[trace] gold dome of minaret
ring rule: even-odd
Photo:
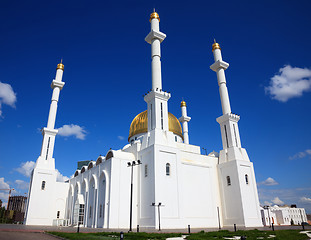
[[[181,101],[181,107],[186,107],[186,103],[183,99],[183,101]]]
[[[160,23],[160,18],[157,12],[155,12],[155,9],[153,13],[151,13],[150,18],[150,23],[152,19],[157,18],[159,21]]]
[[[64,71],[64,65],[62,63],[62,59],[61,61],[57,66],[57,70],[60,69]]]
[[[220,46],[216,41],[214,38],[214,42],[212,46],[212,51],[214,51],[216,49],[220,49],[221,50]]]

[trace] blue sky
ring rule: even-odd
[[[48,3],[44,1],[3,1],[0,11],[0,63],[1,67],[0,82],[0,188],[14,187],[18,195],[26,192],[30,169],[40,154],[42,137],[39,130],[46,126],[52,92],[50,85],[55,75],[56,66],[62,57],[65,68],[63,80],[66,84],[61,92],[55,128],[62,128],[62,134],[68,136],[57,136],[54,154],[61,179],[72,176],[79,160],[95,160],[100,154],[105,155],[110,148],[119,149],[126,145],[131,120],[147,107],[142,97],[151,87],[151,69],[150,46],[143,40],[150,30],[149,16],[154,6],[161,17],[160,30],[168,35],[161,46],[163,89],[171,92],[172,97],[169,101],[169,111],[177,117],[181,116],[180,103],[183,97],[187,103],[188,115],[192,118],[189,124],[190,143],[206,148],[208,152],[221,150],[220,128],[215,119],[222,115],[216,74],[208,68],[213,62],[211,47],[214,37],[220,43],[224,60],[230,64],[226,74],[232,112],[242,115],[239,124],[242,146],[246,148],[254,165],[261,203],[297,204],[311,213],[311,129],[310,125],[311,109],[311,59],[311,28],[310,1],[193,1],[68,1]],[[0,190],[0,198],[5,202],[8,194]]]

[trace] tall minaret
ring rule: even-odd
[[[152,71],[152,88],[150,92],[144,97],[144,99],[148,105],[148,133],[155,129],[157,131],[162,130],[167,132],[169,128],[168,123],[168,109],[167,102],[170,97],[170,93],[164,92],[162,89],[161,64],[161,52],[160,45],[162,41],[166,38],[166,35],[159,30],[159,25],[160,19],[158,13],[154,12],[150,15],[151,29],[150,33],[146,36],[145,41],[151,44]]]
[[[187,110],[186,103],[187,102],[183,101],[181,103],[181,109],[182,115],[179,119],[180,122],[182,123],[183,129],[184,142],[185,144],[189,144],[188,126],[188,123],[191,119],[191,117],[187,116]]]
[[[241,144],[238,126],[238,122],[241,116],[234,114],[232,114],[230,105],[228,92],[226,84],[225,70],[228,68],[229,64],[222,60],[221,49],[219,44],[215,42],[212,46],[212,50],[214,55],[215,62],[209,67],[216,72],[218,81],[220,97],[221,101],[223,115],[221,117],[217,118],[217,122],[220,124],[221,130],[223,149],[226,150],[231,148],[231,150],[222,156],[221,156],[220,161],[228,161],[236,159],[243,159],[242,154],[241,156],[241,151],[236,151],[232,149],[241,148]]]
[[[63,66],[62,62],[57,65],[56,75],[55,79],[51,82],[51,87],[53,90],[48,120],[47,127],[42,129],[43,139],[41,153],[36,163],[36,167],[40,168],[55,169],[55,162],[53,158],[53,154],[54,148],[55,137],[58,131],[58,130],[54,129],[56,117],[58,101],[60,92],[65,84],[62,80],[63,73],[64,69],[64,64]]]
[[[242,148],[239,134],[238,123],[240,116],[232,113],[230,105],[228,92],[226,84],[226,80],[224,71],[228,68],[229,64],[222,60],[221,51],[219,44],[215,42],[212,47],[215,62],[209,67],[217,73],[218,83],[223,115],[217,118],[217,122],[220,124],[223,148],[220,152],[219,157],[219,161],[217,166],[219,174],[219,180],[221,191],[222,214],[223,226],[230,226],[235,223],[237,226],[250,227],[257,227],[262,225],[259,204],[257,188],[253,164],[249,159],[246,149]]]
[[[54,129],[56,117],[57,107],[60,91],[63,87],[65,83],[62,80],[64,66],[61,61],[57,66],[56,75],[55,80],[52,81],[51,87],[53,91],[49,114],[47,127],[42,129],[43,139],[41,153],[36,162],[35,168],[33,170],[30,183],[27,202],[27,206],[25,214],[25,225],[52,225],[54,220],[58,216],[64,219],[66,197],[68,193],[69,184],[67,183],[57,182],[57,172],[55,168],[55,160],[53,156],[55,137],[58,131],[59,130]]]

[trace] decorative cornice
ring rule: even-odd
[[[59,87],[61,90],[65,84],[65,82],[61,82],[54,80],[53,80],[51,84],[51,88],[54,89],[55,87]]]
[[[232,113],[228,113],[228,114],[223,115],[217,118],[216,121],[220,124],[226,121],[231,121],[238,122],[240,120],[240,116],[236,114]]]
[[[221,60],[217,60],[215,63],[210,66],[210,67],[213,71],[217,72],[219,68],[223,68],[225,70],[229,67],[229,63],[225,62]]]
[[[162,33],[163,32],[156,31],[152,29],[148,35],[146,36],[145,41],[149,43],[150,45],[153,39],[159,39],[161,43],[166,37],[166,34]]]

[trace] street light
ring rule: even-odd
[[[160,207],[164,207],[165,206],[161,204],[163,203],[159,202],[160,203],[156,205],[155,203],[151,203],[153,204],[150,206],[157,207],[158,207],[158,211],[159,225],[159,232],[161,230],[160,221]]]
[[[136,161],[128,162],[128,167],[131,167],[131,186],[130,203],[130,227],[129,232],[133,231],[132,230],[132,210],[133,194],[133,167],[138,165],[142,164],[140,160],[137,160],[137,163]]]
[[[264,210],[265,208],[268,212],[269,224],[269,229],[271,226],[271,222],[269,210],[269,206],[264,206]]]

